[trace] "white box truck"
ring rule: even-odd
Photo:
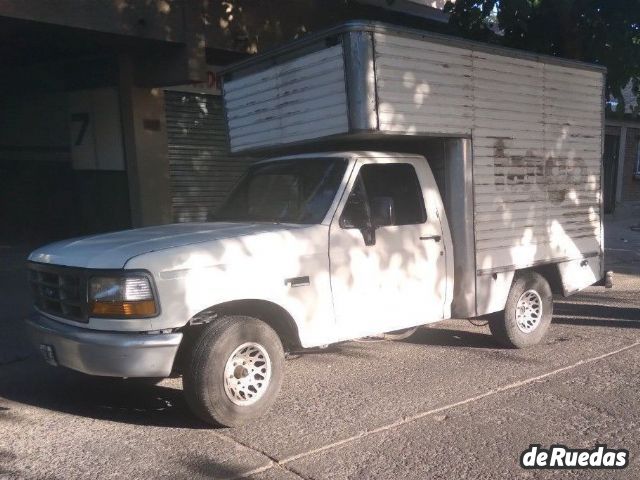
[[[162,377],[181,372],[187,401],[199,417],[214,424],[237,425],[258,417],[274,402],[282,380],[284,352],[388,332],[389,339],[408,336],[416,327],[450,318],[488,317],[493,336],[507,347],[526,347],[540,342],[552,321],[552,293],[569,295],[604,278],[601,177],[604,70],[598,66],[545,57],[434,34],[373,23],[354,22],[311,35],[276,50],[237,64],[225,72],[223,93],[232,152],[275,157],[254,163],[210,222],[151,227],[60,242],[35,250],[28,259],[37,312],[27,321],[34,341],[48,362],[95,375],[127,377]]]

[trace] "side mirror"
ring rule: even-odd
[[[361,229],[366,227],[368,223],[368,217],[365,204],[357,198],[350,198],[340,219],[340,226],[343,228],[352,228]]]
[[[393,225],[395,224],[395,216],[394,201],[392,197],[375,197],[371,199],[371,214],[374,227],[381,227]]]
[[[363,237],[364,242],[366,246],[371,246],[376,244],[376,238],[375,227],[368,225],[370,226],[365,226],[359,229]]]

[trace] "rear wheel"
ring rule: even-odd
[[[254,420],[265,413],[271,406],[275,400],[282,382],[284,353],[280,339],[274,330],[265,323],[255,318],[243,316],[226,316],[208,325],[196,341],[191,353],[183,379],[184,390],[187,402],[195,414],[207,423],[223,426],[238,426]]]
[[[528,271],[516,274],[507,299],[504,312],[492,316],[489,321],[490,330],[498,342],[509,348],[524,348],[538,344],[544,337],[550,326],[553,310],[553,301],[550,287],[546,279],[536,272]]]

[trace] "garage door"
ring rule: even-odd
[[[173,216],[175,222],[189,222],[206,221],[208,213],[218,207],[243,173],[250,161],[246,158],[230,157],[222,104],[222,100],[220,96],[166,90],[165,94],[170,172],[170,183],[172,191],[172,200]]]

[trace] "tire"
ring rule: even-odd
[[[494,338],[502,345],[509,348],[525,348],[533,346],[541,342],[548,330],[551,322],[553,311],[553,301],[551,289],[545,278],[536,272],[527,271],[516,274],[507,298],[504,312],[493,315],[489,318],[489,327]]]
[[[383,338],[387,340],[394,341],[398,341],[407,339],[413,335],[417,331],[418,327],[412,327],[403,329],[387,332],[383,334]]]
[[[236,427],[250,422],[265,414],[274,402],[280,389],[283,376],[284,355],[282,343],[274,330],[265,323],[255,318],[244,316],[225,316],[208,325],[196,340],[190,353],[183,377],[183,387],[186,400],[194,414],[202,420],[216,426]]]

